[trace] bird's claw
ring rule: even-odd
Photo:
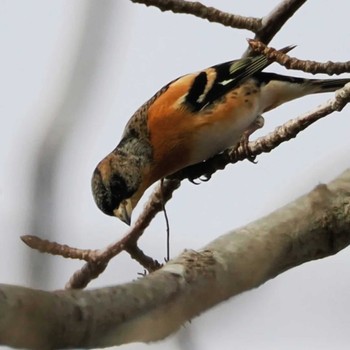
[[[250,126],[243,134],[241,139],[237,145],[234,151],[236,154],[238,149],[238,148],[242,147],[244,155],[246,156],[247,160],[253,163],[253,164],[257,164],[256,157],[251,151],[248,145],[250,135],[253,133],[257,130],[263,127],[264,123],[264,119],[260,114],[256,119]]]
[[[188,179],[191,183],[195,185],[199,185],[201,183],[196,181],[198,179],[196,178],[188,178]]]
[[[203,182],[207,182],[211,179],[211,175],[209,174],[206,174],[202,175],[199,179]]]
[[[211,175],[209,174],[205,174],[197,178],[188,178],[188,179],[191,183],[195,185],[199,185],[202,182],[207,182],[211,179]],[[199,180],[199,182],[195,181],[198,180]]]
[[[256,157],[256,155],[252,154],[252,153],[248,145],[249,143],[249,138],[250,134],[244,134],[241,140],[238,145],[238,147],[242,147],[245,155],[246,156],[248,161],[252,162],[253,164],[257,164]]]
[[[234,148],[231,154],[238,158],[243,159],[242,156],[246,158],[246,159],[254,164],[257,164],[256,157],[256,155],[252,154],[252,153],[248,145],[249,141],[249,135],[245,134],[243,134],[242,138]],[[240,147],[242,149],[239,151]]]

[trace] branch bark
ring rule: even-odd
[[[134,3],[143,4],[147,6],[154,6],[158,8],[162,11],[171,11],[174,13],[190,14],[203,19],[230,27],[249,30],[256,33],[261,27],[261,19],[252,17],[246,17],[225,12],[215,8],[206,6],[199,2],[195,2],[179,0],[130,0]]]
[[[300,70],[307,73],[316,74],[322,73],[330,75],[338,75],[350,72],[350,61],[342,62],[334,62],[330,61],[324,62],[320,62],[308,60],[303,60],[293,57],[274,49],[267,46],[260,41],[254,40],[248,40],[250,46],[254,51],[258,53],[263,54],[277,62],[283,66],[288,69]]]
[[[199,2],[195,2],[179,0],[130,0],[134,3],[143,4],[147,6],[153,6],[158,8],[162,11],[171,11],[175,13],[190,14],[203,19],[237,29],[245,29],[255,33],[254,39],[261,41],[267,45],[283,26],[307,0],[285,0],[278,4],[269,14],[262,18],[246,17],[225,12],[215,8],[206,6]],[[248,56],[253,52],[249,46],[243,56]]]
[[[262,18],[262,25],[259,29],[256,35],[255,39],[261,41],[265,43],[269,43],[275,35],[282,27],[295,13],[307,0],[284,0],[275,7],[269,14]]]
[[[242,292],[258,286],[288,269],[309,261],[333,255],[350,244],[350,169],[327,185],[320,185],[308,194],[267,216],[248,225],[220,237],[199,251],[185,251],[182,255],[166,264],[163,268],[143,278],[124,285],[87,291],[70,290],[66,291],[48,292],[7,285],[0,285],[0,344],[18,347],[37,349],[81,347],[88,348],[118,345],[131,342],[146,342],[160,340],[178,329],[182,324],[220,302]]]

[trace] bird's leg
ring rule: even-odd
[[[235,147],[233,151],[233,153],[237,151],[239,147],[242,147],[246,156],[248,160],[255,164],[257,164],[255,160],[256,156],[252,155],[249,149],[248,145],[249,141],[249,137],[257,130],[263,127],[264,125],[264,119],[260,114],[242,135],[241,139]]]

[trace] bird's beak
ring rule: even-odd
[[[114,215],[122,221],[128,225],[130,225],[131,221],[131,216],[133,208],[132,204],[130,199],[126,199],[120,203],[119,207],[113,211]]]

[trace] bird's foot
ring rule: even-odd
[[[264,125],[264,119],[260,114],[254,121],[242,135],[241,139],[238,143],[233,151],[233,152],[237,152],[238,148],[242,147],[243,151],[243,152],[249,161],[255,164],[258,162],[254,159],[256,159],[256,155],[252,154],[252,153],[248,145],[249,143],[249,137],[257,130],[263,127]]]

